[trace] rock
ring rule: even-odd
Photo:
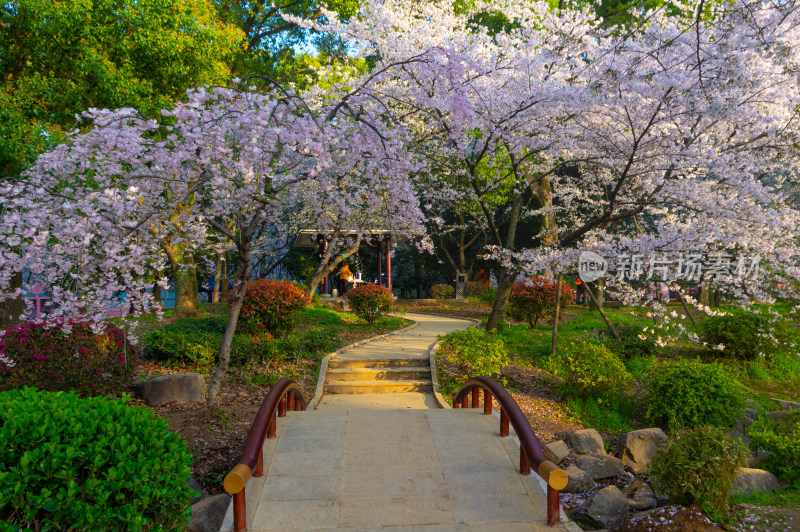
[[[655,497],[644,497],[646,498],[634,499],[627,499],[627,503],[629,508],[635,511],[643,511],[653,509],[657,507],[657,502]]]
[[[730,496],[751,494],[756,491],[775,491],[779,486],[778,479],[771,473],[762,469],[740,468],[734,481],[730,491]]]
[[[584,471],[594,480],[618,476],[623,473],[623,464],[621,460],[613,456],[602,454],[587,454],[585,455],[580,455],[576,458],[575,465],[580,469]]]
[[[667,435],[659,428],[649,428],[621,434],[618,440],[621,448],[623,465],[628,467],[633,473],[639,474],[648,472],[650,462],[660,446],[667,441]]]
[[[784,410],[780,411],[771,411],[766,413],[767,417],[774,423],[791,423],[795,420],[800,419],[796,412],[791,410]]]
[[[800,403],[788,401],[772,398],[772,400],[780,405],[783,409],[790,410],[796,410],[800,409]]]
[[[220,529],[228,508],[231,498],[229,494],[219,494],[217,495],[205,497],[192,506],[192,514],[190,519],[184,527],[184,532],[218,532]]]
[[[558,464],[566,458],[569,454],[569,448],[563,440],[559,440],[546,444],[543,448],[543,452],[547,458],[556,464]]]
[[[570,513],[569,517],[585,530],[611,529],[621,524],[627,513],[628,504],[627,500],[620,490],[615,485],[609,485],[595,493],[583,504]]]
[[[601,454],[605,453],[605,449],[603,441],[599,433],[594,429],[583,429],[566,434],[566,438],[573,450],[579,454],[589,454],[594,453]]]
[[[569,493],[576,493],[585,492],[594,487],[594,482],[588,474],[574,465],[570,465],[565,471],[568,477],[568,484],[562,491]]]
[[[141,382],[136,385],[136,393],[149,404],[158,405],[174,401],[181,403],[202,402],[206,400],[205,391],[205,380],[201,374],[185,374],[165,375]]]

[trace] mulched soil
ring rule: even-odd
[[[538,439],[543,444],[559,439],[566,433],[583,428],[582,424],[574,420],[566,413],[561,405],[561,396],[554,388],[546,373],[532,366],[524,366],[510,365],[504,369],[503,374],[507,380],[507,387],[525,415]]]
[[[723,530],[703,515],[702,511],[699,506],[695,505],[688,508],[680,506],[672,505],[637,514],[621,525],[613,529],[614,532],[709,532]]]

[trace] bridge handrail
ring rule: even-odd
[[[246,529],[246,509],[245,486],[252,476],[259,477],[263,475],[263,462],[262,449],[265,438],[274,438],[276,433],[277,417],[285,417],[287,410],[305,411],[307,404],[303,388],[297,383],[289,379],[282,379],[273,386],[263,402],[255,417],[239,461],[226,476],[223,482],[224,489],[233,496],[234,524],[234,531],[239,532]]]
[[[459,390],[454,397],[453,408],[468,408],[470,396],[472,400],[472,408],[477,408],[480,402],[479,391],[484,390],[484,414],[490,415],[492,411],[492,397],[496,398],[501,407],[500,436],[509,436],[509,420],[520,442],[520,473],[524,475],[530,474],[530,464],[535,465],[537,474],[547,483],[547,522],[551,527],[560,521],[560,491],[566,487],[568,479],[567,474],[554,463],[546,458],[538,439],[518,404],[500,383],[490,377],[480,376],[469,379]]]

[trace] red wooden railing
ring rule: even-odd
[[[480,405],[480,391],[483,390],[484,402],[484,414],[491,415],[493,406],[492,397],[496,398],[500,406],[500,436],[509,436],[509,420],[520,441],[520,475],[530,475],[532,462],[536,468],[536,472],[547,482],[547,525],[553,526],[560,522],[560,491],[567,486],[567,474],[554,463],[546,458],[539,442],[530,425],[516,402],[500,383],[489,377],[476,377],[468,380],[454,396],[453,408],[469,408],[471,399],[471,407],[477,409]]]
[[[223,482],[225,490],[233,496],[234,531],[239,532],[247,529],[245,485],[251,476],[259,477],[263,475],[263,462],[262,449],[265,438],[274,438],[276,434],[277,417],[285,417],[287,410],[305,411],[307,403],[302,387],[292,380],[283,379],[274,385],[263,402],[254,420],[239,462],[226,476]]]

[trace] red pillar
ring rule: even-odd
[[[383,245],[380,241],[377,246],[377,271],[378,285],[383,287],[382,272],[382,264],[383,260],[382,253],[382,249]]]
[[[387,234],[386,239],[386,266],[387,282],[387,286],[390,291],[392,290],[392,275],[391,252],[391,236]]]

